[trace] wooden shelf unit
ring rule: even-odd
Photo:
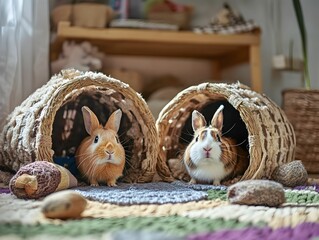
[[[133,29],[111,28],[100,29],[86,28],[71,26],[69,22],[59,22],[57,32],[57,38],[51,49],[51,58],[55,59],[62,48],[62,44],[64,40],[70,40],[81,41],[86,40],[97,46],[99,50],[111,55],[142,56],[175,57],[176,58],[195,58],[208,59],[212,61],[212,74],[214,79],[220,79],[220,74],[223,69],[234,65],[247,62],[250,66],[251,88],[256,91],[262,92],[261,64],[260,59],[260,31],[256,31],[252,33],[229,35],[205,34],[197,34],[190,31],[174,31],[152,30]]]

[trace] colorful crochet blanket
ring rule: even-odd
[[[281,239],[319,239],[319,189],[317,185],[290,189],[285,189],[286,203],[280,207],[251,206],[230,204],[227,200],[227,188],[223,186],[217,187],[209,185],[191,185],[181,182],[166,183],[162,182],[140,184],[122,184],[114,188],[104,186],[100,187],[80,187],[73,189],[89,199],[88,205],[82,216],[84,218],[66,221],[45,219],[40,210],[42,200],[23,200],[11,195],[7,188],[2,188],[0,192],[0,239],[114,239],[118,240],[131,239],[165,239]]]

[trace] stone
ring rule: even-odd
[[[45,217],[55,219],[73,219],[80,218],[82,213],[85,209],[87,204],[87,200],[80,194],[74,191],[70,190],[66,190],[64,191],[56,192],[48,196],[43,200],[43,204],[41,210]]]
[[[308,180],[308,174],[304,166],[300,160],[296,160],[286,164],[284,164],[276,168],[272,174],[272,179],[282,184],[287,187],[295,187],[297,186],[306,185]]]
[[[228,199],[230,203],[235,204],[247,205],[264,206],[275,207],[279,206],[285,202],[285,195],[283,186],[279,183],[273,181],[267,180],[248,180],[246,181],[242,181],[230,186],[227,193]]]

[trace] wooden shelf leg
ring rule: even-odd
[[[250,48],[250,59],[250,64],[251,82],[251,86],[252,90],[262,93],[263,90],[261,72],[261,67],[260,50],[260,46],[258,45],[251,45]]]
[[[215,60],[216,61],[212,61],[211,67],[212,65],[212,80],[216,81],[220,81],[222,80],[221,77],[221,67],[219,62]]]

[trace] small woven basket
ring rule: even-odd
[[[192,13],[191,11],[187,11],[185,12],[176,12],[178,13],[170,12],[149,12],[147,16],[147,19],[151,21],[177,25],[178,27],[178,29],[184,30],[188,30],[190,29],[191,17]]]
[[[112,8],[104,4],[92,3],[78,3],[74,4],[62,4],[58,6],[54,7],[51,13],[51,17],[52,21],[54,27],[57,28],[59,22],[71,22],[73,26],[95,28],[103,28],[107,27],[112,19],[114,14]]]
[[[120,181],[131,182],[147,182],[152,180],[156,170],[156,161],[158,150],[158,142],[154,119],[142,97],[126,84],[122,82],[99,73],[88,72],[84,73],[71,69],[62,71],[59,75],[53,76],[49,82],[37,90],[30,96],[8,116],[3,130],[0,136],[0,165],[10,170],[18,171],[20,167],[34,161],[52,161],[56,157],[73,155],[82,140],[87,134],[85,130],[81,109],[83,105],[88,106],[97,116],[103,125],[112,112],[121,107],[123,114],[119,132],[119,136],[126,152],[126,163],[123,177]]]
[[[313,173],[318,174],[319,172],[319,104],[319,90],[291,89],[283,91],[283,108],[288,118],[292,124],[296,135],[296,159],[301,159],[308,173]]]
[[[181,92],[165,106],[159,115],[156,124],[159,136],[159,157],[157,163],[157,170],[160,176],[166,181],[170,181],[174,180],[174,172],[169,166],[169,160],[173,158],[181,158],[182,154],[191,138],[185,142],[185,136],[192,136],[192,128],[184,128],[190,121],[192,111],[195,109],[201,112],[205,112],[212,115],[215,110],[209,109],[213,104],[217,108],[221,103],[227,106],[229,110],[238,115],[240,119],[234,124],[224,129],[227,123],[226,121],[232,119],[232,116],[226,116],[227,112],[225,107],[224,114],[224,126],[223,131],[229,132],[236,131],[240,134],[246,132],[242,137],[244,145],[250,156],[250,162],[248,167],[243,176],[239,180],[270,178],[272,173],[277,166],[294,160],[295,148],[295,137],[293,129],[285,114],[277,105],[264,95],[259,94],[240,84],[208,83],[198,85],[188,88]]]

